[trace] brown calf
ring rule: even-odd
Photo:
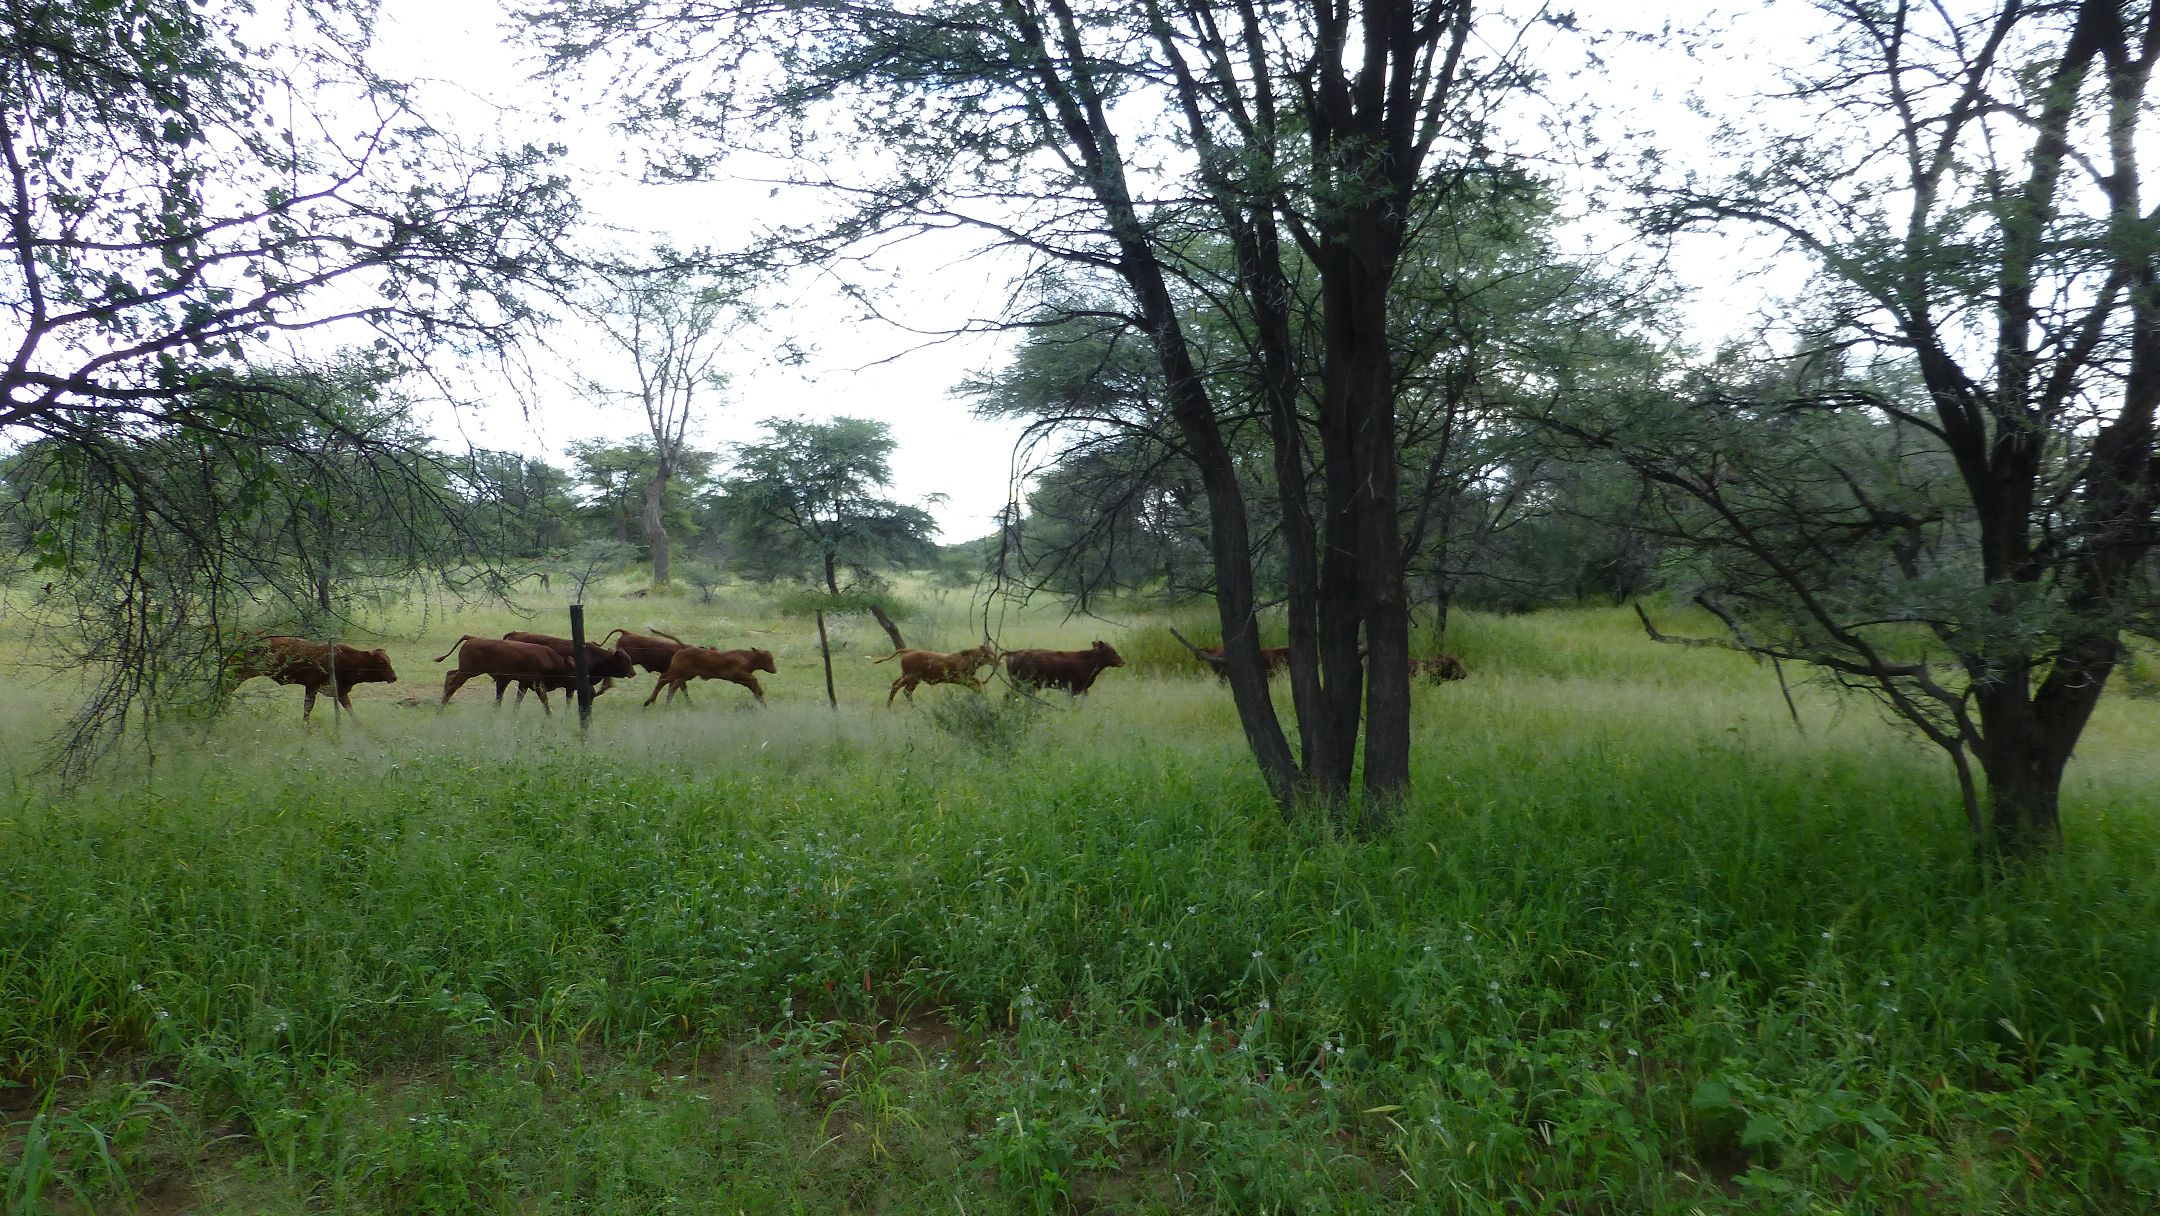
[[[985,643],[959,652],[946,653],[904,648],[872,662],[883,663],[896,658],[900,660],[901,676],[894,680],[888,695],[888,708],[892,703],[894,696],[904,692],[911,702],[914,688],[924,684],[963,684],[979,693],[984,684],[976,673],[979,668],[996,665],[997,657],[993,644]]]
[[[765,703],[755,672],[777,673],[771,653],[761,648],[726,650],[687,646],[676,653],[644,705],[651,706],[665,688],[670,703],[677,691],[684,692],[687,701],[687,682],[693,679],[719,679],[739,684],[749,689],[759,705]]]

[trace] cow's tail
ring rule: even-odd
[[[687,646],[691,644],[685,642],[681,639],[670,633],[651,627],[650,632],[657,636],[667,639],[681,645]]]
[[[462,635],[444,655],[436,657],[433,661],[439,663],[445,661],[451,654],[456,653],[459,647],[463,645],[466,641],[471,640],[474,635]]]
[[[880,664],[895,658],[900,654],[904,652],[903,650],[896,650],[892,653],[882,658],[871,660],[874,664]]]
[[[605,635],[595,644],[606,648],[609,639],[624,632],[621,628],[616,628]]]

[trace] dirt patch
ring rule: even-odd
[[[0,1080],[0,1123],[11,1121],[16,1117],[26,1115],[34,1111],[38,1104],[37,1088],[26,1081],[12,1080]]]

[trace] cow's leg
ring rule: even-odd
[[[504,675],[493,675],[496,689],[495,700],[495,705],[498,710],[501,706],[503,698],[512,678]],[[519,691],[522,697],[522,684]]]
[[[454,693],[466,683],[475,673],[454,670],[446,674],[444,685],[444,690],[441,704],[446,705]]]
[[[339,704],[341,704],[348,714],[352,712],[352,705],[350,699],[351,684],[341,684],[335,691],[335,696]]]
[[[757,704],[764,705],[764,699],[761,687],[757,681],[754,673],[745,673],[737,682],[750,690]]]
[[[551,717],[552,713],[546,688],[536,684],[531,686],[533,692],[543,707],[544,715]],[[520,698],[527,686],[520,684]]]
[[[317,696],[317,686],[311,684],[304,686],[303,722],[305,725],[309,721]]]
[[[892,704],[895,696],[899,694],[905,687],[908,692],[909,698],[912,702],[912,687],[908,683],[907,677],[903,675],[893,681],[888,694],[888,709]]]
[[[655,686],[646,701],[641,704],[646,707],[650,707],[660,696],[663,689],[669,687],[666,681],[662,678]]]

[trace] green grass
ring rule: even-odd
[[[970,1211],[2128,1212],[2160,1198],[2160,818],[2153,748],[2160,706],[2111,694],[2073,770],[2063,856],[1999,882],[1974,872],[1945,766],[1858,706],[1805,687],[1797,733],[1769,674],[1731,653],[1650,645],[1624,610],[1460,618],[1449,640],[1474,677],[1417,693],[1417,797],[1396,834],[1367,845],[1280,818],[1264,798],[1213,676],[1173,664],[1108,673],[1088,700],[1026,717],[942,687],[886,712],[882,635],[864,619],[836,622],[841,712],[825,709],[813,631],[734,590],[720,599],[600,597],[593,619],[777,652],[765,712],[730,685],[699,685],[695,708],[639,709],[649,676],[600,701],[589,740],[563,715],[494,713],[472,689],[438,715],[436,654],[456,635],[528,624],[506,613],[386,620],[403,684],[362,688],[353,719],[301,729],[294,690],[263,687],[216,727],[168,735],[155,766],[121,761],[99,787],[58,792],[11,747],[0,810],[0,1152],[0,1211],[406,1212]],[[1007,643],[1127,644],[1146,631],[1031,609],[1003,621]],[[962,598],[923,597],[902,627],[922,645],[961,646],[978,620]],[[10,744],[52,728],[65,686],[32,686],[0,722]]]

